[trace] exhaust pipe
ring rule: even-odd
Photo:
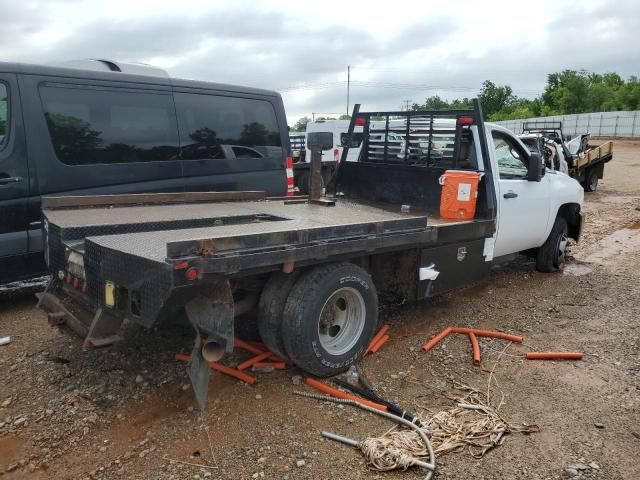
[[[220,343],[213,341],[206,341],[202,347],[202,355],[204,359],[208,362],[215,362],[221,359],[224,355],[224,347]]]

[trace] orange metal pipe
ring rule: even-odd
[[[365,352],[365,355],[369,353],[371,353],[372,349],[375,345],[386,333],[388,329],[388,325],[383,325],[383,326],[376,334],[372,339]]]
[[[227,367],[216,362],[208,362],[209,367],[212,369],[233,377],[237,378],[249,384],[253,384],[256,382],[256,378],[246,374],[233,368]],[[176,354],[175,358],[179,361],[186,362],[190,361],[191,358],[190,355],[180,354]]]
[[[460,327],[454,327],[450,330],[454,333],[461,333],[466,334],[473,333],[477,336],[497,338],[517,343],[523,343],[523,337],[517,335],[509,334],[502,332],[492,331],[480,329],[475,329]]]
[[[390,339],[389,335],[385,335],[381,338],[380,338],[376,344],[372,346],[371,350],[371,353],[375,353]]]
[[[471,332],[468,335],[471,342],[473,355],[473,363],[476,365],[480,365],[481,361],[481,354],[478,339],[475,333]]]
[[[352,400],[367,406],[383,411],[387,411],[387,406],[379,404],[344,392],[333,388],[317,380],[310,377],[307,377],[305,381],[310,386],[321,392],[337,398]]]
[[[582,352],[526,352],[526,358],[532,360],[560,360],[564,359],[569,360],[580,360],[584,357]]]
[[[436,344],[442,340],[447,336],[453,331],[453,327],[447,327],[439,333],[434,336],[426,343],[422,347],[423,352],[427,352],[433,348]]]
[[[267,351],[256,356],[239,364],[236,368],[241,371],[246,369],[250,367],[256,363],[266,360],[272,356],[272,353]]]

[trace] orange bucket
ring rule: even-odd
[[[475,217],[478,186],[483,173],[472,171],[446,170],[439,180],[439,182],[442,187],[440,205],[440,217],[446,219],[470,220]]]

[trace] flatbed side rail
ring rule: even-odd
[[[42,209],[89,208],[107,206],[161,205],[166,204],[227,201],[259,201],[265,199],[265,193],[261,191],[223,191],[219,192],[199,192],[165,193],[111,195],[77,196],[51,196],[42,198]]]
[[[604,160],[608,161],[611,159],[613,152],[613,141],[608,141],[596,147],[591,149],[586,152],[581,156],[577,157],[574,163],[574,168],[582,168],[591,164],[597,162]]]

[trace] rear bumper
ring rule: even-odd
[[[39,301],[37,306],[46,312],[50,326],[67,328],[82,338],[84,348],[94,348],[110,345],[122,339],[118,333],[123,322],[124,318],[112,312],[101,309],[94,310],[88,305],[66,293],[54,285],[50,285],[44,292],[36,294]]]

